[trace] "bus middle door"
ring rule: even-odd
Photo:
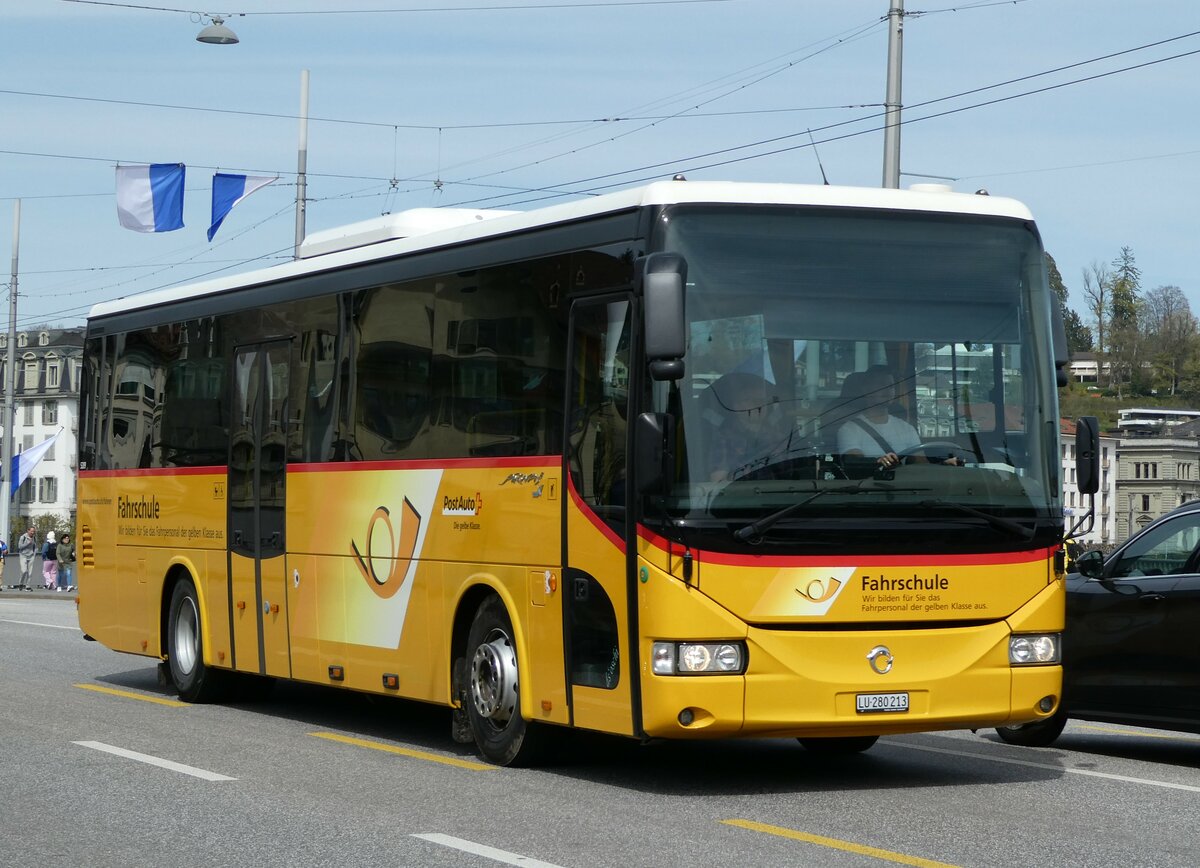
[[[291,676],[288,626],[285,547],[286,411],[288,388],[289,343],[280,341],[238,348],[235,353],[231,445],[228,480],[230,608],[236,669],[272,676]]]

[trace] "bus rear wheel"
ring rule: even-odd
[[[225,683],[225,673],[211,669],[203,663],[203,642],[198,597],[194,584],[190,579],[183,579],[174,586],[169,606],[167,640],[168,665],[171,679],[181,699],[190,702],[211,702],[219,698]]]
[[[534,760],[538,751],[539,732],[522,717],[520,711],[520,685],[517,656],[510,619],[501,600],[492,595],[479,606],[469,630],[466,660],[466,703],[471,732],[480,753],[487,760],[501,766],[527,765]]]
[[[861,753],[872,747],[878,741],[878,736],[866,736],[833,737],[827,738],[798,738],[799,743],[809,752],[827,755]]]

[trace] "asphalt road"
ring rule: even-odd
[[[117,654],[80,637],[72,595],[0,593],[0,866],[499,866],[881,866],[885,864],[979,866],[1196,866],[1200,860],[1194,825],[1200,812],[1200,737],[1074,722],[1055,748],[1036,750],[1004,745],[991,733],[958,732],[886,738],[865,754],[836,759],[814,757],[789,740],[641,745],[624,740],[582,736],[567,740],[565,756],[551,768],[524,770],[485,767],[468,748],[451,743],[446,710],[394,700],[375,700],[326,688],[281,683],[266,699],[221,706],[184,705],[157,683],[154,661]]]

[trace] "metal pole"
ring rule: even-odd
[[[9,319],[7,341],[7,359],[5,372],[3,412],[3,435],[0,447],[0,479],[4,489],[3,494],[0,498],[0,535],[12,550],[15,544],[11,537],[10,519],[12,458],[14,453],[15,395],[15,363],[19,246],[21,200],[17,198],[14,202],[13,233],[9,303]]]
[[[902,62],[903,0],[891,0],[891,7],[888,12],[889,30],[887,73],[885,104],[885,125],[883,175],[883,187],[888,188],[898,188],[900,173],[901,76]]]
[[[305,236],[306,180],[306,171],[308,140],[308,114],[309,70],[301,70],[301,94],[296,203],[296,215],[294,259],[300,258],[300,248]]]

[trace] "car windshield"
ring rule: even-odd
[[[980,527],[979,545],[995,548],[1000,538],[1027,547],[1035,532],[1049,534],[1057,507],[1057,408],[1049,334],[1050,304],[1040,243],[1031,227],[1018,221],[963,216],[768,207],[679,207],[664,213],[661,249],[684,255],[688,265],[686,306],[690,336],[683,380],[655,386],[654,409],[679,418],[674,491],[661,502],[663,516],[692,526],[738,528],[759,520],[757,536],[786,542],[820,526],[847,539],[878,533],[882,523],[933,528],[944,539],[947,529]],[[910,544],[933,546],[918,527]]]

